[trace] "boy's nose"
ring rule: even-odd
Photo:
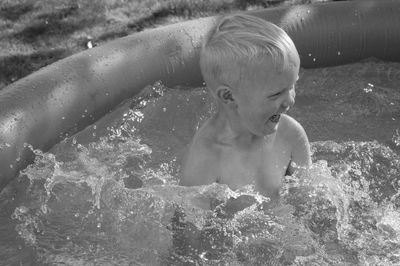
[[[290,109],[291,105],[290,105],[286,102],[284,102],[281,104],[280,113],[285,113]]]
[[[290,92],[285,95],[286,96],[283,100],[281,104],[282,113],[287,111],[294,105],[295,101],[295,92],[291,93]]]

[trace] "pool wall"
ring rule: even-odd
[[[147,85],[160,81],[167,86],[182,85],[192,87],[202,86],[203,82],[198,65],[198,53],[203,37],[216,21],[217,17],[208,17],[148,30],[115,40],[101,46],[81,52],[52,64],[12,84],[0,91],[0,190],[34,159],[34,154],[25,144],[30,144],[36,149],[46,151],[63,139],[76,133],[93,123],[124,101],[138,93]],[[392,61],[400,61],[400,1],[391,0],[334,2],[275,8],[247,12],[277,24],[284,28],[293,39],[299,51],[302,67],[313,68],[345,64],[371,57]]]

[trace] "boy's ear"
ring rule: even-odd
[[[216,94],[219,100],[224,103],[227,104],[231,104],[235,102],[234,97],[233,99],[232,89],[227,86],[219,86],[216,91]]]

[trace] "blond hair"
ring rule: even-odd
[[[208,87],[213,91],[215,87],[221,84],[228,85],[235,85],[242,79],[242,75],[247,65],[257,62],[261,60],[270,59],[275,70],[281,71],[294,64],[293,58],[298,56],[296,48],[293,42],[284,30],[273,24],[263,19],[254,16],[243,14],[233,14],[221,18],[213,29],[209,33],[203,42],[200,54],[200,66],[203,77]]]

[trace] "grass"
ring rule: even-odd
[[[238,10],[256,9],[280,5],[289,5],[329,1],[331,0],[39,0],[0,0],[0,90],[9,84],[45,66],[65,57],[86,49],[88,41],[98,45],[113,39],[121,37],[150,28],[196,18],[227,13]]]

